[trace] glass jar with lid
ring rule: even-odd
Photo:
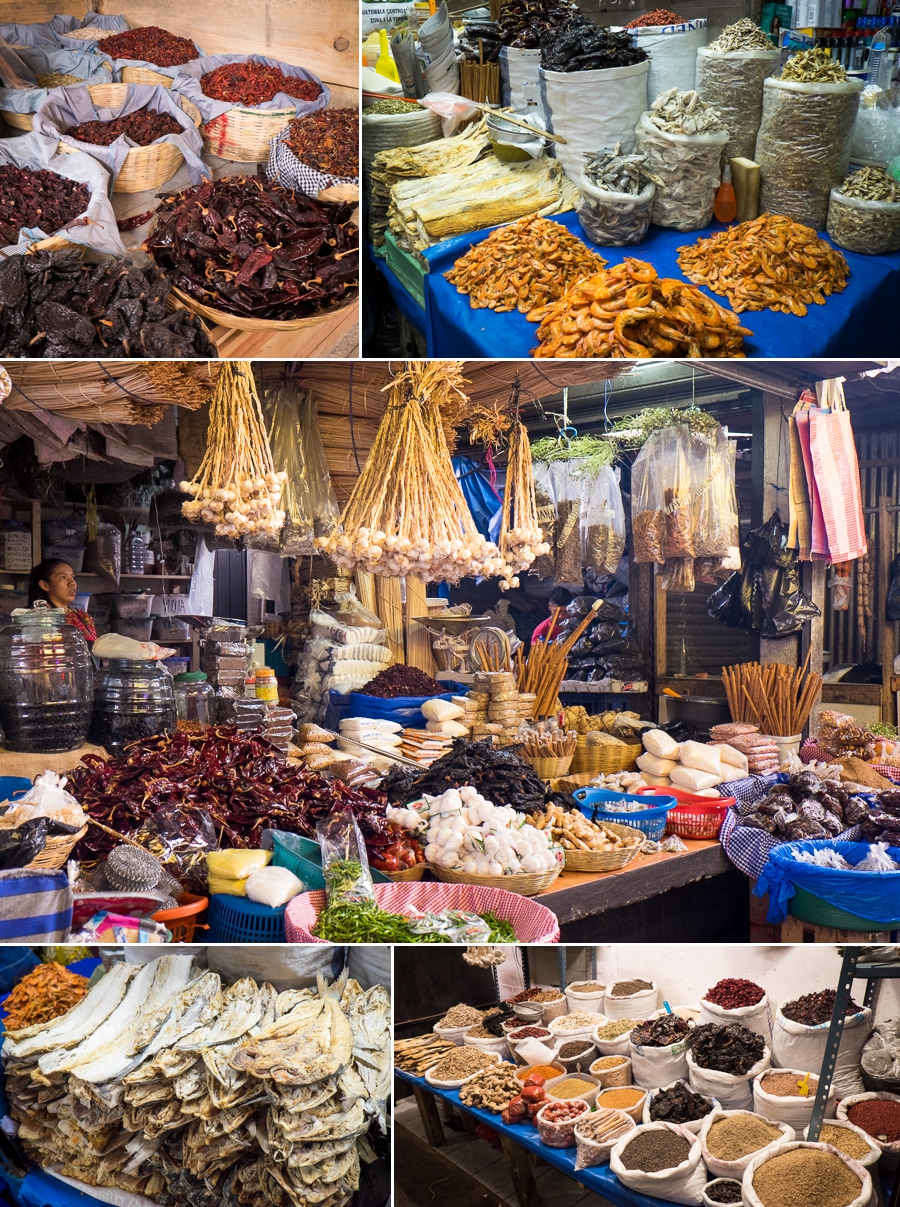
[[[173,732],[176,727],[176,711],[172,677],[166,668],[153,660],[109,659],[96,674],[94,684],[94,704],[91,728],[91,740],[117,755],[131,742],[165,732]]]
[[[176,676],[174,682],[175,701],[177,718],[177,729],[189,732],[201,732],[216,723],[216,703],[214,690],[208,682],[206,673],[201,671],[183,673]]]
[[[90,726],[93,689],[91,656],[83,634],[67,622],[65,610],[44,606],[12,614],[11,623],[0,630],[0,726],[5,747],[16,752],[53,753],[76,749],[86,740]]]

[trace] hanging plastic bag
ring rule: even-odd
[[[325,880],[329,906],[375,902],[375,894],[363,837],[350,808],[346,807],[333,810],[325,820],[317,823],[316,834],[322,850],[322,867]]]
[[[720,163],[723,149],[728,141],[728,129],[696,135],[688,135],[664,132],[655,126],[644,112],[635,130],[635,151],[646,155],[646,170],[664,181],[656,190],[651,211],[651,221],[657,225],[683,231],[693,231],[707,226],[712,221],[716,192],[721,182]]]
[[[555,536],[555,579],[558,584],[568,583],[582,585],[582,556],[579,520],[582,492],[581,464],[578,460],[554,462],[550,465],[549,484],[557,518]]]
[[[613,574],[625,549],[625,520],[618,475],[611,466],[604,466],[594,475],[585,472],[582,483],[579,517],[583,566],[600,574]]]
[[[165,806],[144,821],[133,837],[136,842],[145,847],[161,862],[165,870],[181,883],[186,892],[204,896],[207,894],[208,873],[207,854],[219,849],[215,826],[209,814],[203,809],[190,806]]]
[[[319,420],[316,405],[311,392],[304,392],[299,405],[300,423],[303,436],[303,459],[306,470],[315,535],[320,538],[331,534],[339,520],[340,510],[332,484],[324,446],[319,427]]]
[[[263,400],[267,418],[273,461],[288,475],[279,502],[279,508],[285,511],[285,522],[280,534],[281,553],[283,557],[311,555],[314,551],[313,542],[315,534],[308,472],[304,457],[303,432],[298,411],[309,392],[298,390],[291,381],[266,388]]]
[[[87,540],[83,566],[84,573],[95,574],[113,581],[118,585],[121,576],[122,558],[122,535],[118,527],[110,523],[98,523],[96,537]]]

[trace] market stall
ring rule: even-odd
[[[357,24],[357,7],[342,0],[318,6],[300,36],[285,11],[266,18],[233,4],[192,7],[189,13],[166,1],[155,7],[136,0],[111,8],[73,6],[62,15],[51,4],[23,5],[7,0],[0,7],[4,62],[0,91],[0,172],[4,189],[1,280],[5,306],[17,306],[17,322],[2,324],[0,355],[73,357],[140,354],[176,358],[236,355],[352,355],[358,322],[358,75],[351,50]],[[49,312],[42,296],[35,297],[30,267],[53,274],[55,311]]]
[[[432,355],[479,355],[501,348],[509,356],[594,357],[853,355],[887,346],[883,304],[897,285],[900,189],[895,174],[900,140],[892,106],[894,65],[875,43],[888,13],[870,23],[852,11],[843,16],[859,55],[853,60],[832,48],[827,30],[796,23],[823,19],[823,10],[752,14],[742,5],[701,16],[654,9],[619,25],[616,16],[553,0],[527,6],[497,0],[489,17],[442,4],[431,17],[415,5],[374,9],[364,18],[362,140],[374,349],[378,344],[376,300],[390,300]]]

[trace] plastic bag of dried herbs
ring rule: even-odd
[[[363,836],[350,808],[337,808],[316,826],[316,836],[322,851],[322,867],[327,891],[329,908],[345,905],[356,905],[375,902],[375,894]]]
[[[579,516],[579,523],[582,551],[582,565],[600,574],[614,574],[624,550],[625,540],[625,521],[618,472],[610,466],[604,466],[595,474],[585,473],[582,483]]]
[[[693,477],[690,455],[690,430],[682,424],[657,431],[644,443],[632,469],[632,524],[635,562],[652,562],[662,566],[669,558],[694,558],[691,490]]]

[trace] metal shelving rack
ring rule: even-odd
[[[861,979],[867,981],[863,1005],[870,1008],[874,1007],[879,981],[887,979],[900,979],[900,962],[883,963],[864,961],[862,956],[865,949],[857,946],[846,946],[844,950],[842,964],[814,1106],[808,1131],[808,1140],[818,1141],[824,1120],[827,1101],[830,1093],[848,1005],[854,980]],[[887,1207],[900,1207],[900,1170],[894,1177],[890,1199]]]

